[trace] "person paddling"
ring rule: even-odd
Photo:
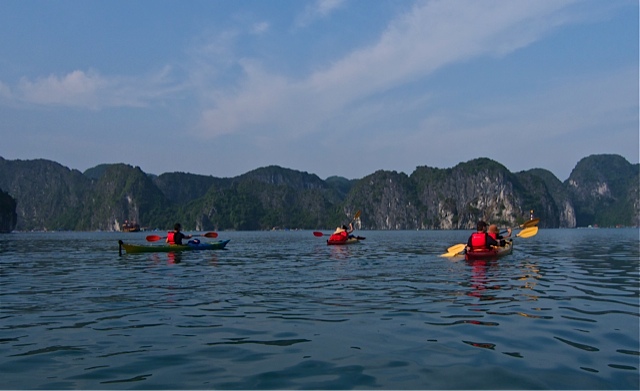
[[[500,247],[504,247],[506,245],[506,241],[505,238],[507,238],[511,237],[512,232],[512,228],[507,228],[507,235],[505,236],[500,235],[497,225],[493,224],[491,224],[488,229],[488,235],[499,243]]]
[[[341,227],[337,227],[333,234],[330,236],[329,241],[345,241],[349,239],[354,237],[354,236],[350,234],[353,232],[353,225],[354,224],[350,223],[348,228],[346,225],[342,225]]]
[[[477,231],[470,236],[468,240],[466,249],[467,251],[482,250],[487,250],[494,246],[499,246],[499,243],[487,233],[487,223],[481,220],[477,224]]]
[[[174,226],[174,231],[170,232],[168,232],[166,240],[167,243],[175,245],[183,245],[182,240],[184,239],[188,239],[192,238],[192,235],[186,235],[181,232],[181,224],[177,222]]]

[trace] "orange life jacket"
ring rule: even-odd
[[[171,231],[173,232],[168,232],[167,237],[167,242],[170,244],[175,244],[175,240],[174,238],[175,232]]]

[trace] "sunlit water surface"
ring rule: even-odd
[[[168,254],[118,254],[118,239],[142,244],[146,233],[14,233],[0,236],[0,379],[2,389],[558,389],[639,389],[639,230],[630,229],[541,230],[534,238],[516,238],[514,254],[495,262],[473,263],[439,256],[448,246],[466,241],[469,231],[359,231],[366,239],[361,245],[328,246],[309,231],[273,232],[220,232],[220,239],[232,239],[226,250]]]

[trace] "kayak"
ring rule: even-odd
[[[465,259],[468,260],[496,259],[511,254],[513,250],[513,241],[507,241],[505,247],[494,247],[490,249],[484,250],[467,251],[465,254]]]
[[[141,245],[129,244],[123,243],[120,239],[119,244],[119,248],[120,254],[123,247],[127,253],[142,253],[165,252],[184,251],[207,250],[213,250],[224,249],[227,244],[230,240],[222,240],[211,242],[190,243],[185,245]]]
[[[360,243],[361,241],[366,239],[365,237],[357,236],[358,237],[353,237],[346,240],[327,240],[327,245],[347,245]]]

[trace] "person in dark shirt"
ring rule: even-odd
[[[512,229],[511,228],[507,228],[507,235],[502,237],[496,224],[491,224],[488,229],[488,234],[494,239],[498,242],[501,247],[505,247],[506,246],[506,242],[505,238],[510,238],[512,233]]]
[[[186,235],[181,232],[181,224],[177,223],[174,226],[174,230],[173,232],[169,232],[167,236],[166,242],[170,244],[181,245],[183,245],[182,240],[184,239],[188,239],[192,238],[192,235]]]
[[[477,228],[476,232],[471,235],[468,240],[467,245],[467,251],[482,250],[487,250],[494,246],[499,246],[499,243],[494,239],[487,233],[487,223],[481,220],[477,224]]]

